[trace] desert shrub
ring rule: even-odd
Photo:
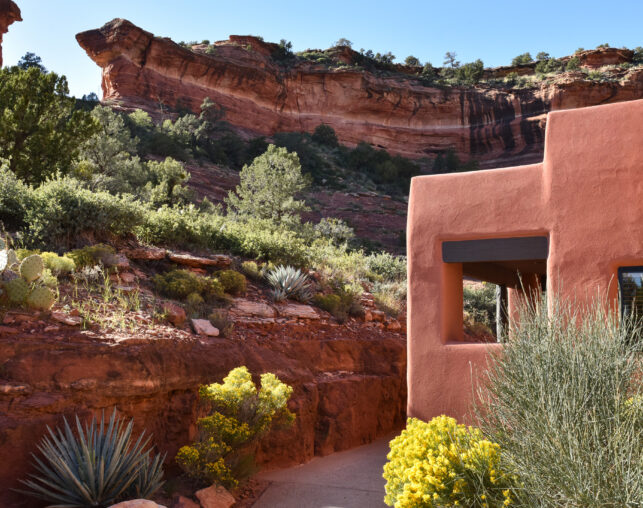
[[[256,262],[252,261],[244,261],[241,265],[241,269],[245,275],[256,281],[260,280],[263,276],[262,270],[261,270]]]
[[[315,183],[322,183],[328,169],[328,164],[324,157],[320,154],[319,149],[312,143],[313,139],[309,134],[296,132],[280,132],[273,135],[273,141],[276,146],[286,148],[288,152],[295,153],[299,158],[302,173],[312,178]]]
[[[268,432],[273,424],[291,424],[295,417],[286,407],[293,389],[279,380],[274,374],[266,373],[261,375],[261,389],[257,389],[246,366],[233,369],[222,382],[199,387],[199,394],[202,410],[205,415],[197,420],[198,435],[195,442],[180,449],[176,457],[177,463],[189,476],[204,484],[218,483],[227,487],[235,487],[252,465],[252,452],[259,439]]]
[[[533,62],[533,58],[529,52],[527,52],[513,58],[511,64],[512,66],[516,66],[528,64]]]
[[[191,294],[195,294],[199,295],[203,289],[203,284],[198,275],[188,270],[180,269],[176,269],[162,274],[158,274],[154,276],[153,280],[156,290],[163,295],[173,299],[184,300]]]
[[[560,60],[553,58],[548,58],[539,60],[535,67],[535,71],[538,73],[545,74],[555,72],[562,71],[564,67],[564,63]]]
[[[216,278],[222,286],[225,292],[234,295],[240,295],[245,293],[246,289],[246,279],[244,275],[234,270],[223,270],[216,273]]]
[[[643,63],[643,47],[639,46],[633,49],[633,56],[632,63],[635,64],[639,64]]]
[[[406,279],[407,261],[405,256],[396,256],[386,252],[379,252],[381,253],[372,254],[366,257],[366,268],[372,273],[368,275],[372,280],[395,281],[402,281]]]
[[[565,65],[565,70],[567,71],[578,70],[580,66],[580,60],[578,57],[574,56],[569,59]]]
[[[30,209],[33,203],[33,190],[16,177],[16,176],[8,167],[5,162],[0,160],[0,220],[6,229],[13,231],[21,230],[25,225],[25,221],[27,210]]]
[[[280,265],[268,272],[266,276],[267,280],[272,287],[272,296],[275,301],[282,301],[288,298],[296,299],[302,302],[308,302],[312,297],[311,290],[311,286],[307,275],[300,270],[293,267]]]
[[[325,124],[321,124],[316,127],[312,136],[312,140],[317,143],[331,147],[337,147],[339,144],[336,134],[334,130],[331,126]]]
[[[182,269],[176,269],[162,274],[158,274],[154,276],[153,280],[156,290],[163,295],[170,298],[181,300],[187,300],[191,295],[192,304],[201,304],[204,300],[213,301],[223,297],[224,293],[222,284],[216,278],[200,276],[188,270]],[[202,300],[198,302],[196,297],[198,297]]]
[[[501,460],[504,453],[499,445],[486,439],[479,429],[458,424],[455,419],[445,416],[438,416],[427,423],[414,418],[408,418],[405,430],[389,444],[391,449],[387,457],[388,461],[384,467],[385,488],[386,492],[385,503],[396,508],[460,506],[474,508],[490,507],[497,508],[512,505],[512,482],[503,469]]]
[[[327,294],[316,294],[312,301],[321,308],[332,314],[340,323],[345,321],[350,316],[356,316],[363,315],[363,310],[359,304],[359,297],[361,293],[357,291],[348,284],[343,284],[333,281],[333,293]]]
[[[400,281],[382,282],[375,282],[372,288],[372,292],[375,304],[381,310],[393,317],[397,317],[402,312],[407,293],[406,280],[398,280]]]
[[[83,188],[77,180],[67,177],[59,179],[48,181],[35,190],[33,205],[27,212],[25,222],[30,226],[25,241],[34,246],[46,247],[69,248],[83,241],[95,241],[108,240],[114,236],[124,236],[132,233],[137,226],[142,223],[145,215],[143,206],[125,197],[115,196],[103,191],[93,191]]]
[[[48,434],[41,441],[38,447],[43,459],[35,458],[36,473],[22,483],[29,489],[23,492],[57,506],[108,506],[123,500],[152,497],[163,484],[162,464],[165,458],[160,455],[152,456],[152,449],[148,448],[149,438],[144,438],[144,432],[135,442],[132,437],[133,420],[126,425],[124,419],[116,418],[115,410],[107,424],[101,419],[100,425],[94,418],[83,426],[76,415],[76,433],[64,418],[64,429],[59,428],[54,432],[48,426]]]
[[[354,230],[343,220],[335,218],[327,218],[323,217],[318,223],[314,225],[314,232],[317,237],[326,239],[335,244],[347,243],[355,237]]]
[[[488,372],[488,379],[480,391],[479,420],[485,433],[501,445],[504,465],[520,478],[515,493],[520,506],[639,506],[643,497],[643,430],[639,424],[643,415],[626,411],[629,398],[640,397],[643,392],[640,375],[641,360],[634,344],[640,340],[641,331],[626,320],[621,321],[616,313],[607,313],[605,301],[583,306],[554,298],[547,302],[539,300],[522,309],[518,317],[510,323],[509,340],[501,353],[493,357]]]
[[[455,82],[458,84],[470,85],[478,83],[482,79],[484,71],[484,65],[481,59],[463,65],[454,69],[453,71]]]
[[[208,318],[212,325],[218,329],[221,336],[228,337],[232,331],[234,327],[234,322],[230,319],[227,311],[222,309],[218,309],[209,314]]]
[[[496,319],[496,285],[483,282],[482,287],[466,285],[463,286],[463,309],[467,316],[470,323],[478,323],[485,326],[493,335],[492,331],[495,327]]]
[[[103,244],[95,244],[70,251],[65,256],[73,261],[76,269],[80,269],[97,265],[101,265],[107,267],[112,266],[115,262],[115,251],[113,247]]]
[[[55,276],[63,276],[71,274],[76,268],[75,262],[71,257],[64,255],[65,256],[60,256],[55,253],[49,252],[42,252],[41,256],[43,260],[45,268],[49,269]]]

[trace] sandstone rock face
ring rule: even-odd
[[[230,508],[235,502],[234,498],[225,488],[214,485],[213,486],[197,491],[195,494],[199,500],[202,508]]]
[[[42,505],[11,490],[20,487],[18,481],[33,471],[31,453],[37,453],[37,445],[49,426],[53,428],[61,424],[63,415],[73,420],[75,413],[83,420],[92,415],[109,414],[114,406],[123,417],[134,418],[136,434],[146,428],[158,452],[167,453],[167,469],[174,471],[173,458],[180,447],[194,439],[198,386],[219,381],[232,369],[245,364],[255,376],[270,371],[295,388],[288,408],[297,414],[293,427],[274,430],[261,444],[255,455],[259,463],[271,467],[285,467],[308,461],[315,456],[354,447],[399,430],[404,425],[406,400],[406,343],[402,335],[366,325],[347,327],[332,326],[317,320],[306,324],[237,325],[235,339],[204,340],[194,335],[177,331],[171,337],[156,335],[151,330],[140,336],[127,335],[126,340],[115,340],[115,336],[62,325],[59,333],[31,333],[29,328],[19,330],[18,334],[0,334],[0,486],[0,507],[35,508]]]
[[[278,306],[278,311],[281,316],[289,318],[306,319],[319,319],[320,315],[312,306],[303,304],[289,302]]]
[[[20,8],[11,0],[0,0],[0,69],[3,64],[1,47],[4,34],[8,32],[8,27],[13,23],[17,21],[22,21]]]
[[[181,105],[197,112],[203,99],[208,96],[225,111],[225,121],[257,134],[270,135],[280,131],[312,131],[321,123],[331,125],[343,143],[350,145],[365,141],[394,153],[414,158],[433,155],[453,147],[462,160],[477,159],[483,167],[495,167],[541,161],[547,111],[643,98],[643,73],[641,69],[625,72],[620,82],[602,82],[564,75],[550,83],[543,81],[539,88],[511,90],[485,87],[444,89],[427,87],[409,75],[379,76],[354,68],[330,69],[308,62],[297,63],[290,67],[279,65],[270,55],[276,46],[252,37],[233,36],[230,40],[217,43],[213,54],[186,49],[165,38],[157,37],[122,19],[115,19],[99,29],[82,32],[76,36],[79,43],[102,69],[103,99],[116,101],[126,108],[140,107],[154,111],[160,101],[169,106]],[[599,56],[581,54],[581,61],[590,66],[598,62],[618,62],[627,57],[624,52],[601,50]],[[399,72],[411,72],[400,65]]]

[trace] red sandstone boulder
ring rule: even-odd
[[[169,322],[178,327],[184,324],[187,317],[184,309],[180,306],[174,303],[167,302],[162,305],[163,311],[167,314],[167,318]]]
[[[320,319],[320,315],[312,306],[298,303],[287,303],[281,304],[277,307],[280,316],[288,318],[305,319],[311,319],[315,320]]]
[[[271,318],[276,316],[276,312],[274,308],[267,304],[259,301],[254,301],[237,297],[234,301],[233,307],[229,310],[231,314],[241,316],[249,316],[267,318]]]
[[[220,332],[217,328],[212,325],[209,320],[205,319],[192,319],[191,321],[194,332],[198,335],[206,336],[211,337],[215,337],[219,336]]]
[[[168,252],[164,249],[153,247],[139,247],[139,248],[124,250],[123,252],[129,259],[142,260],[160,260],[165,258]]]
[[[197,491],[195,495],[199,500],[202,508],[230,508],[235,502],[234,498],[224,487],[214,485],[213,486]]]
[[[231,265],[232,260],[229,256],[223,255],[213,255],[209,257],[200,257],[192,255],[188,253],[170,253],[169,256],[170,260],[178,264],[194,268],[199,268],[201,269],[209,267],[225,268]]]

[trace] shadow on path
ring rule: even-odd
[[[385,482],[382,476],[383,468],[389,448],[391,436],[360,447],[326,456],[314,458],[306,464],[282,470],[259,474],[259,479],[272,482],[255,503],[252,508],[382,508],[387,506],[383,503]]]

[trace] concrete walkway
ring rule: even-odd
[[[377,508],[386,507],[383,501],[385,493],[384,488],[385,482],[382,475],[391,436],[357,448],[323,457],[314,458],[309,463],[291,468],[259,474],[260,479],[272,482],[253,506],[253,508]]]

